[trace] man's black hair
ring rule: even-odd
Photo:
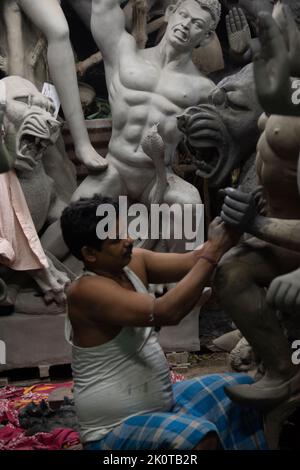
[[[83,257],[81,251],[84,246],[93,247],[100,251],[103,241],[97,237],[96,229],[97,225],[104,216],[97,216],[96,213],[98,207],[102,204],[111,204],[115,209],[117,217],[119,213],[119,204],[110,198],[99,195],[95,195],[90,198],[82,198],[66,207],[63,212],[60,220],[63,238],[70,252],[77,258],[83,262]]]

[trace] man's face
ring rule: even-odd
[[[106,239],[102,242],[100,250],[96,250],[95,255],[95,261],[94,266],[99,269],[111,272],[121,269],[125,266],[128,265],[131,260],[133,245],[133,241],[124,231],[119,221],[118,221],[116,225],[116,229],[115,234],[110,237]]]
[[[210,13],[202,8],[199,4],[193,0],[186,0],[170,15],[166,33],[166,37],[169,43],[176,49],[183,50],[192,50],[196,47],[202,44],[205,39],[209,36],[211,24],[213,20]]]

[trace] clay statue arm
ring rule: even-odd
[[[91,30],[97,44],[102,54],[106,64],[112,65],[117,56],[117,54],[120,43],[129,38],[133,39],[127,32],[125,26],[125,17],[120,5],[120,0],[93,0],[92,7],[91,26]]]
[[[224,222],[234,228],[242,232],[246,232],[266,241],[282,247],[297,251],[300,251],[300,220],[289,220],[270,218],[264,216],[258,213],[256,197],[256,193],[246,193],[230,188],[225,189],[226,197],[222,209],[221,216]]]
[[[5,0],[3,8],[3,15],[7,38],[8,50],[8,75],[18,75],[23,76],[24,72],[24,47],[22,31],[22,16],[20,8],[16,0]]]
[[[290,75],[300,76],[300,61],[299,57],[300,35],[298,31],[289,9],[282,10],[286,13],[287,23],[287,30],[290,46],[288,51],[284,38],[277,24],[269,14],[263,12],[259,16],[259,37],[261,44],[261,52],[254,54],[254,72],[256,83],[258,98],[264,110],[271,114],[291,115],[300,116],[300,110],[299,101],[293,98],[297,92],[294,87],[298,84],[290,80]]]

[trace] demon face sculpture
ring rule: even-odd
[[[222,80],[212,92],[208,98],[209,103],[189,108],[178,118],[178,127],[184,134],[187,145],[195,160],[199,175],[208,180],[211,187],[221,187],[234,169],[240,167],[255,151],[259,135],[257,121],[262,112],[256,96],[252,64],[245,67],[239,72]]]
[[[53,145],[58,138],[61,125],[53,116],[54,110],[53,101],[42,95],[32,83],[18,76],[11,76],[3,79],[6,89],[6,111],[4,119],[4,128],[8,133],[16,135],[16,151],[15,170],[22,172],[32,171],[41,159],[45,150],[49,145]]]

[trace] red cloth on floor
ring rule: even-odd
[[[6,425],[0,429],[0,450],[58,450],[75,446],[80,444],[79,434],[72,429],[64,428],[58,428],[49,433],[38,433],[32,436],[25,436],[26,431],[20,427],[18,415],[18,409],[22,404],[24,405],[28,402],[34,399],[38,402],[42,399],[47,397],[49,392],[65,384],[53,385],[51,384],[47,385],[41,384],[30,388],[7,386],[0,389],[0,422]],[[69,383],[71,388],[71,382],[67,382]]]
[[[11,399],[9,400],[15,399],[22,396],[24,391],[24,387],[16,387],[10,386],[7,386],[0,388],[0,400],[5,399]]]
[[[6,399],[0,399],[0,423],[4,422],[8,422],[15,426],[19,426],[19,422],[18,413],[14,408],[10,400]]]
[[[58,428],[49,433],[38,433],[32,436],[26,436],[23,429],[16,427],[10,423],[0,429],[0,450],[58,450],[70,447],[79,444],[80,442],[78,433],[71,429],[63,428]]]

